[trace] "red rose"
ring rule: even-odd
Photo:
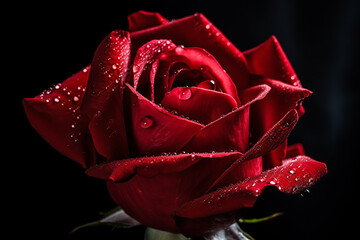
[[[29,122],[51,145],[65,155],[83,165],[88,175],[106,180],[111,197],[131,216],[147,226],[172,232],[180,232],[188,236],[196,236],[228,226],[240,217],[244,208],[253,206],[257,198],[267,186],[275,186],[283,193],[299,193],[312,185],[326,173],[326,165],[304,155],[301,145],[287,147],[286,139],[303,113],[301,101],[311,95],[311,91],[303,88],[276,38],[272,37],[260,46],[241,53],[213,24],[200,14],[169,22],[159,14],[140,11],[129,16],[129,31],[114,31],[101,42],[90,66],[37,96],[23,101]]]

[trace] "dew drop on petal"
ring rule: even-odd
[[[192,94],[192,92],[190,88],[185,88],[180,92],[179,97],[179,99],[182,100],[187,100],[191,98]]]
[[[60,98],[59,97],[55,97],[53,100],[54,103],[59,103],[60,102]]]
[[[79,97],[78,96],[74,96],[73,98],[73,102],[78,102],[79,101]]]
[[[280,129],[284,131],[285,130],[286,130],[290,127],[290,123],[286,122],[280,126]]]
[[[146,116],[144,117],[140,120],[140,127],[144,128],[148,128],[152,126],[153,122],[154,121],[150,118]]]

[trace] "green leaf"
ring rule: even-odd
[[[187,238],[181,234],[177,234],[158,230],[148,227],[145,232],[145,240],[188,240],[191,238]]]

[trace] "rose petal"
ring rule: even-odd
[[[106,161],[111,161],[115,159],[120,159],[129,157],[129,152],[127,140],[126,136],[126,132],[124,119],[123,100],[123,94],[119,92],[119,89],[115,89],[113,95],[109,98],[104,107],[102,111],[99,111],[94,115],[89,124],[89,129],[91,133],[95,147],[99,154],[100,154],[106,158]]]
[[[237,152],[230,153],[200,153],[172,155],[129,160],[129,165],[136,165],[137,174],[126,182],[119,182],[107,181],[109,191],[113,199],[131,216],[147,226],[168,231],[178,231],[172,215],[176,209],[184,203],[199,197],[208,186],[208,180],[213,178],[242,154]],[[119,166],[106,170],[110,164],[104,164],[104,169],[95,170],[93,171],[101,174],[107,172],[107,176],[111,178],[117,179],[119,173],[113,173],[119,169],[121,175],[125,165],[122,161],[118,161]]]
[[[133,154],[140,155],[150,155],[159,154],[163,152],[176,152],[184,146],[197,131],[204,127],[203,125],[180,117],[172,114],[144,97],[137,92],[128,84],[126,84],[129,90],[129,98],[131,109],[129,109],[131,115],[133,143]]]
[[[196,47],[188,47],[186,48],[179,46],[173,50],[161,55],[160,60],[172,63],[175,62],[183,62],[187,64],[190,69],[196,69],[200,71],[205,71],[210,74],[218,87],[224,92],[231,96],[240,104],[236,86],[228,74],[224,71],[222,67],[219,63],[211,54],[207,52],[203,49]]]
[[[148,28],[154,27],[163,24],[168,23],[168,20],[163,17],[158,13],[149,12],[145,11],[138,11],[128,16],[129,27],[129,31],[132,32],[142,30]]]
[[[219,178],[214,181],[210,187],[207,192],[210,191],[221,183],[222,179],[236,169],[238,164],[245,161],[263,156],[271,151],[275,149],[285,141],[292,130],[295,126],[298,120],[298,115],[295,109],[291,110],[265,134],[262,137],[257,143],[253,146],[240,158],[235,162],[227,169],[222,174]]]
[[[299,155],[305,155],[305,152],[302,144],[300,143],[296,143],[298,144],[294,144],[290,146],[287,146],[286,151],[286,158],[291,158],[295,157]]]
[[[162,154],[161,156],[133,158],[120,160],[102,164],[87,169],[86,173],[90,176],[100,178],[106,180],[111,180],[115,182],[120,182],[128,180],[130,178],[135,174],[147,177],[152,177],[161,174],[166,174],[183,171],[201,160],[205,158],[223,158],[229,156],[233,156],[232,159],[238,158],[243,154],[236,152],[224,152],[220,153],[190,153],[174,155],[168,154]]]
[[[252,137],[254,142],[261,137],[281,119],[286,114],[292,109],[299,109],[299,102],[313,93],[306,89],[287,84],[280,81],[253,75],[251,79],[254,85],[262,84],[266,84],[270,86],[271,90],[267,96],[261,101],[257,102],[252,106],[250,115],[251,117],[251,129]],[[285,156],[286,142],[268,155],[264,157],[264,168],[267,169],[280,165]]]
[[[128,32],[120,31],[113,31],[101,42],[96,51],[92,63],[92,68],[90,72],[88,83],[81,108],[86,112],[91,121],[89,126],[93,139],[94,144],[98,152],[102,155],[109,161],[115,158],[123,158],[129,155],[128,150],[125,124],[123,114],[123,106],[122,102],[123,96],[123,87],[127,72],[128,64],[130,57],[130,38]]]
[[[285,83],[287,83],[296,86],[301,87],[301,84],[297,76],[284,52],[278,41],[275,36],[271,36],[267,41],[260,45],[252,49],[245,51],[244,55],[247,61],[250,73],[263,76],[269,78],[280,80]]]
[[[254,204],[257,198],[264,190],[267,186],[275,186],[282,192],[289,194],[299,193],[310,187],[322,177],[327,172],[326,165],[320,162],[318,162],[306,156],[298,156],[297,158],[285,161],[283,165],[273,168],[247,180],[226,187],[198,198],[185,204],[176,211],[177,216],[189,218],[199,218],[230,212],[245,207],[252,207]]]
[[[162,106],[173,111],[176,111],[178,115],[183,115],[190,118],[190,119],[198,121],[203,124],[207,124],[214,121],[224,115],[232,111],[232,109],[237,107],[237,103],[230,95],[216,91],[208,90],[202,88],[192,87],[178,87],[167,93],[161,102]]]
[[[141,47],[138,50],[134,60],[133,67],[133,74],[134,86],[135,90],[136,90],[139,83],[140,77],[144,70],[144,67],[148,64],[150,64],[154,62],[157,57],[161,54],[171,50],[175,48],[177,46],[168,40],[160,39],[161,40],[156,39],[149,42],[145,44]],[[150,83],[144,83],[141,85],[145,85]],[[153,90],[154,86],[152,86]]]
[[[123,85],[127,75],[126,73],[130,58],[130,37],[128,32],[118,30],[111,33],[101,42],[96,51],[91,66],[92,66],[89,77],[89,80],[84,97],[82,108],[88,115],[91,119],[98,111],[102,111],[110,97],[112,96],[115,89]]]
[[[226,71],[229,75],[231,79],[233,79],[237,89],[244,89],[248,87],[249,82],[248,69],[247,71],[246,61],[243,55],[219,30],[202,14],[195,14],[195,15],[172,21],[172,22],[138,32],[131,33],[131,38],[135,48],[139,48],[147,42],[151,40],[160,38],[165,39],[169,39],[178,45],[183,45],[187,47],[198,47],[209,51]]]
[[[248,97],[242,96],[242,98],[247,100],[246,104],[238,108],[224,116],[209,124],[195,135],[187,145],[182,149],[189,152],[194,151],[206,152],[209,151],[217,151],[217,152],[234,150],[237,151],[244,152],[248,149],[249,131],[249,105],[265,97],[271,88],[263,84],[261,87],[254,87],[240,93],[240,97],[242,95],[252,96],[251,101]]]
[[[47,142],[61,153],[79,163],[84,167],[88,167],[95,162],[96,156],[90,134],[87,128],[89,121],[85,113],[80,110],[80,106],[83,98],[84,92],[88,79],[90,67],[87,67],[70,77],[62,83],[60,83],[48,90],[46,90],[35,98],[27,98],[23,100],[24,108],[29,121],[34,128]]]

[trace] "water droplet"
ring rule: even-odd
[[[117,64],[113,64],[112,67],[113,70],[116,70],[117,68]]]
[[[295,171],[294,170],[290,170],[289,173],[291,174],[295,174]]]
[[[78,102],[80,100],[78,96],[74,96],[73,98],[73,102]]]
[[[179,99],[182,100],[187,100],[191,98],[192,94],[192,92],[190,88],[183,88],[182,92],[179,94]]]
[[[275,185],[276,183],[276,182],[272,180],[273,181],[268,182],[272,185]]]
[[[308,189],[306,189],[299,194],[303,197],[305,197],[310,195],[310,190]]]
[[[210,23],[205,26],[206,29],[210,29],[211,25]]]
[[[60,97],[55,97],[53,100],[54,103],[59,103],[60,101]]]
[[[140,120],[140,126],[143,128],[148,128],[152,126],[153,122],[154,121],[150,118],[146,116],[144,117]]]
[[[284,131],[285,130],[286,130],[290,127],[290,123],[287,122],[283,123],[280,127],[280,129]]]

